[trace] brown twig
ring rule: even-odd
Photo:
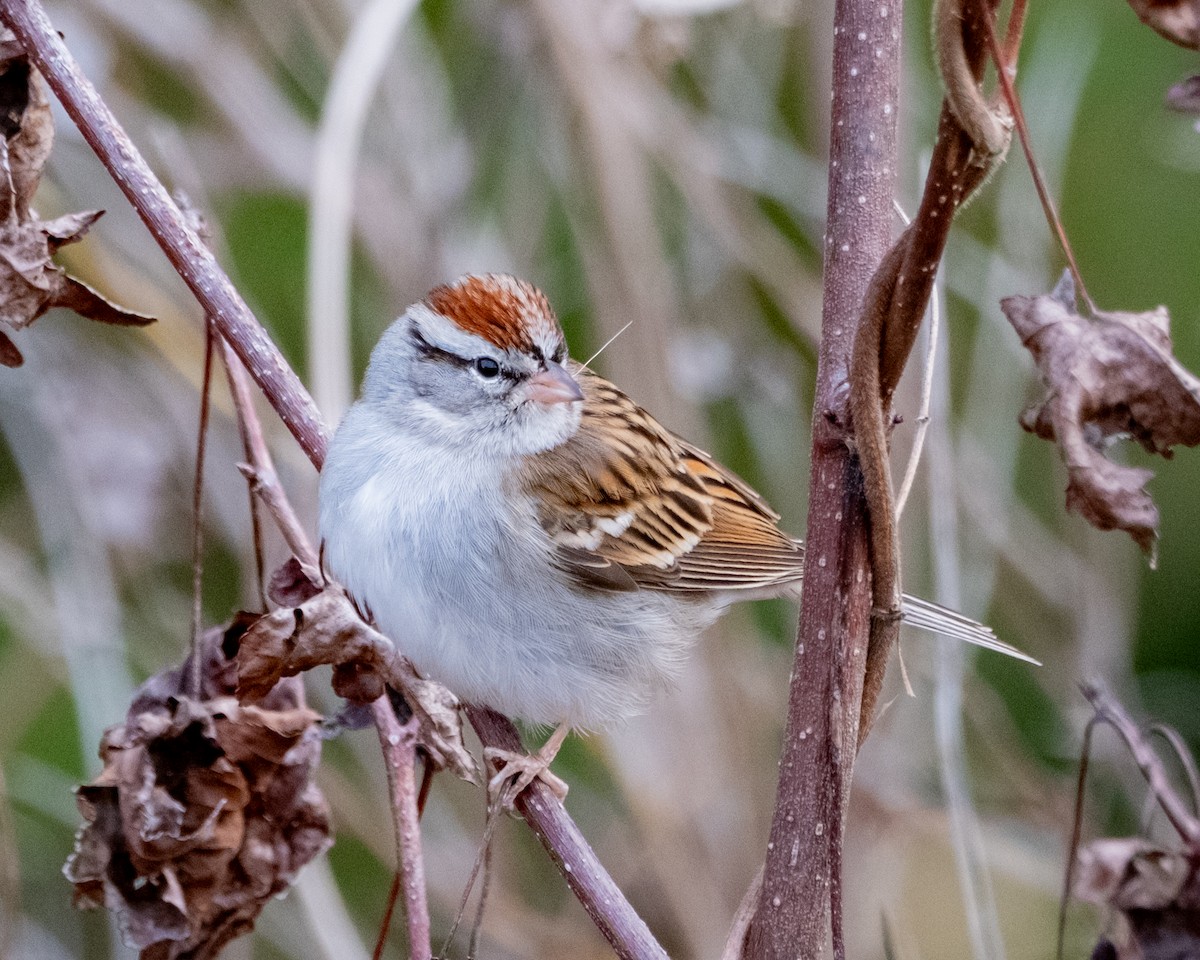
[[[1166,724],[1154,723],[1147,728],[1147,736],[1158,736],[1165,740],[1178,760],[1188,784],[1193,814],[1200,819],[1200,771],[1183,738],[1176,729]]]
[[[372,703],[372,712],[385,760],[388,782],[395,814],[396,853],[406,910],[409,947],[409,956],[414,960],[429,960],[432,956],[426,886],[417,807],[417,788],[415,774],[418,720],[414,713],[403,726],[399,722],[389,698],[386,694]]]
[[[505,812],[502,805],[488,798],[486,804],[485,825],[474,862],[464,885],[458,906],[442,947],[439,952],[439,956],[445,956],[449,954],[458,930],[465,915],[475,883],[482,873],[485,882],[481,889],[476,916],[477,923],[472,927],[467,954],[469,958],[475,956],[474,950],[478,924],[481,920],[486,899],[490,868],[492,841]]]
[[[902,4],[880,5],[872,0],[838,0],[835,11],[832,112],[822,328],[813,423],[806,577],[802,600],[778,790],[757,909],[747,940],[748,958],[818,958],[825,947],[826,916],[831,917],[835,952],[842,951],[840,910],[829,906],[840,899],[841,835],[854,758],[869,625],[870,596],[867,575],[867,535],[858,466],[846,444],[848,364],[868,282],[890,243],[896,162],[896,125]]]
[[[224,339],[220,338],[219,343],[222,361],[231,395],[235,398],[235,407],[239,431],[244,454],[249,462],[258,450],[266,457],[267,465],[271,464],[270,453],[262,434],[261,424],[257,416],[248,417],[245,411],[253,409],[253,400],[248,376],[244,367]],[[265,560],[262,533],[260,498],[254,479],[247,476],[257,582],[260,602],[263,609],[267,609]]]
[[[895,618],[900,590],[900,559],[887,440],[892,397],[916,339],[956,212],[989,175],[1006,151],[1006,117],[983,95],[980,85],[987,59],[986,32],[996,0],[938,0],[935,16],[935,43],[947,93],[940,117],[937,139],[918,212],[884,259],[871,282],[855,342],[850,379],[850,396],[856,444],[863,472],[870,519],[873,602],[879,615],[873,625],[861,703],[860,743],[870,728],[890,655],[898,632]],[[1018,30],[1024,14],[1018,9],[1012,31]],[[1009,42],[1015,45],[1020,36],[1010,32]]]
[[[1112,727],[1125,742],[1160,806],[1179,836],[1193,849],[1200,847],[1200,819],[1193,815],[1172,785],[1162,761],[1124,708],[1101,683],[1095,681],[1082,685],[1083,696],[1092,704],[1098,718]]]
[[[1088,292],[1065,230],[1033,153],[1030,137],[1021,102],[1014,86],[1010,66],[1012,61],[1011,38],[1006,41],[1006,48],[1002,51],[991,16],[981,20],[992,57],[997,66],[998,83],[1014,120],[1018,136],[1041,204],[1048,223],[1059,242],[1074,280],[1077,294],[1087,306],[1089,313],[1094,314],[1097,308]]]
[[[199,699],[202,695],[203,658],[200,651],[203,614],[203,477],[210,410],[214,339],[213,327],[206,321],[204,326],[205,346],[192,496],[192,617],[190,639],[191,667],[188,678],[188,690],[191,696]]]
[[[212,254],[196,234],[72,56],[37,0],[2,0],[0,17],[10,27],[69,115],[220,332],[231,345],[306,454],[319,469],[328,440],[319,413],[294,372],[253,315]]]
[[[1066,917],[1072,886],[1077,855],[1081,841],[1084,800],[1090,756],[1091,739],[1099,720],[1098,716],[1094,716],[1089,720],[1083,734],[1071,831],[1067,855],[1067,861],[1059,907],[1056,938],[1056,960],[1063,960],[1066,924]]]
[[[251,490],[266,506],[290,551],[312,576],[315,583],[319,578],[319,558],[290,502],[279,480],[254,403],[246,369],[226,341],[221,339],[222,354],[235,407],[242,428],[248,462],[237,466],[249,483]]]
[[[1016,71],[1016,60],[1023,33],[1028,7],[1027,0],[1015,0],[1009,15],[1004,46],[1004,60],[1000,68],[1011,77],[1015,77]]]
[[[1100,681],[1094,680],[1081,684],[1081,692],[1095,710],[1083,733],[1073,818],[1058,917],[1055,957],[1059,960],[1063,957],[1067,913],[1077,865],[1077,856],[1081,842],[1084,800],[1093,734],[1098,724],[1105,723],[1114,729],[1125,743],[1148,784],[1153,797],[1181,838],[1193,852],[1200,843],[1200,817],[1191,811],[1172,785],[1162,761],[1149,742],[1151,735],[1163,736],[1182,761],[1190,787],[1196,791],[1195,763],[1182,740],[1174,730],[1157,723],[1142,732],[1124,707]]]
[[[427,960],[431,955],[430,925],[419,829],[418,793],[415,781],[416,745],[418,721],[414,715],[406,725],[401,725],[386,693],[371,704],[372,713],[385,762],[392,811],[397,860],[397,874],[405,901],[410,955],[416,960]],[[298,561],[310,571],[315,581],[319,573],[319,559],[278,479],[259,419],[255,410],[245,370],[226,342],[221,340],[222,355],[246,445],[249,463],[239,465],[256,495],[261,498]],[[380,937],[385,936],[390,909]]]
[[[383,919],[376,937],[376,942],[372,955],[372,960],[382,960],[386,947],[395,905],[401,892],[402,882],[400,870],[393,871],[393,876],[385,906]]]
[[[668,957],[643,920],[632,909],[575,824],[562,810],[561,802],[540,779],[535,781],[515,799],[516,809],[528,823],[560,870],[579,901],[618,955],[626,960]],[[471,722],[485,744],[509,751],[521,750],[520,738],[512,722],[495,711],[469,704],[466,709]],[[612,909],[612,904],[624,904],[622,909]]]
[[[8,25],[172,263],[243,363],[315,467],[321,468],[327,447],[327,435],[312,399],[205,246],[201,242],[77,64],[36,0],[0,0],[0,18]],[[665,953],[594,855],[561,804],[537,783],[518,800],[518,808],[542,841],[586,909],[623,958],[665,957]],[[480,721],[478,711],[469,712],[484,746],[517,749],[520,741],[512,724],[495,713]]]

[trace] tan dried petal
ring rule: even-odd
[[[314,597],[323,589],[323,584],[315,581],[313,572],[293,556],[273,572],[266,591],[270,600],[281,607],[295,607]]]
[[[1088,902],[1124,909],[1162,909],[1175,903],[1190,874],[1190,865],[1182,853],[1161,849],[1140,838],[1102,838],[1080,849],[1074,891],[1078,898]]]
[[[1200,0],[1129,0],[1129,4],[1141,21],[1172,42],[1189,49],[1200,50]]]
[[[31,201],[40,181],[41,173],[52,149],[54,132],[48,94],[44,80],[31,66],[11,31],[4,29],[0,34],[0,129],[6,148],[0,160],[5,185],[9,187],[0,206],[5,216],[15,212],[17,219],[28,219]]]
[[[1171,108],[1181,112],[1200,114],[1200,75],[1195,75],[1184,80],[1169,89],[1166,97],[1167,103]]]
[[[279,680],[323,664],[333,664],[343,680],[342,693],[351,692],[346,683],[371,699],[382,693],[385,682],[402,693],[420,721],[419,743],[437,766],[450,768],[463,778],[474,782],[478,775],[476,763],[463,742],[459,700],[443,686],[421,678],[387,638],[364,622],[341,586],[332,584],[295,608],[277,610],[264,616],[243,635],[238,655],[238,697],[244,701],[256,701],[270,691]]]
[[[1124,529],[1151,556],[1157,536],[1159,514],[1144,485],[1153,476],[1149,470],[1118,465],[1103,454],[1110,442],[1128,434],[1150,452],[1169,457],[1174,446],[1200,444],[1200,382],[1173,357],[1166,308],[1143,313],[1099,312],[1090,320],[1075,312],[1074,287],[1066,274],[1053,294],[1035,297],[1015,296],[1002,301],[1002,309],[1036,362],[1048,392],[1044,400],[1021,415],[1024,428],[1058,444],[1068,471],[1067,505],[1100,529]]]

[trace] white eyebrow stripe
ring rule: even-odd
[[[423,303],[410,306],[409,313],[414,331],[432,347],[454,356],[468,363],[482,356],[490,357],[498,361],[504,369],[520,375],[535,373],[539,366],[538,361],[519,349],[504,349],[482,337],[464,330],[456,323]]]
[[[467,332],[448,318],[430,308],[422,303],[411,306],[409,312],[414,328],[431,346],[467,359],[483,355],[498,358],[504,356],[506,352],[480,336]]]

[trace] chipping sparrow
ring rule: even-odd
[[[511,275],[482,275],[436,288],[389,327],[373,351],[360,400],[348,411],[331,444],[320,481],[320,529],[328,568],[421,671],[466,699],[539,724],[559,724],[541,767],[570,727],[596,728],[632,714],[665,682],[697,634],[735,601],[784,595],[798,598],[803,571],[804,545],[778,529],[778,517],[754,490],[699,449],[671,433],[609,382],[568,358],[563,333],[544,294]],[[934,632],[1024,657],[983,626],[933,603],[904,597],[904,620]]]

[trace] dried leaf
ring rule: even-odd
[[[8,165],[5,178],[11,192],[4,192],[2,214],[7,217],[12,213],[20,220],[29,219],[31,202],[40,180],[41,174],[53,146],[54,132],[48,94],[44,80],[32,68],[11,31],[4,29],[0,31],[0,131],[6,144]]]
[[[23,363],[23,357],[20,352],[11,339],[2,331],[0,331],[0,364],[10,367],[20,367]]]
[[[1170,41],[1186,48],[1200,51],[1200,0],[1129,0],[1129,4],[1142,22]]]
[[[1140,838],[1109,838],[1095,841],[1080,850],[1078,860],[1079,866],[1074,885],[1075,897],[1088,902],[1124,909],[1163,909],[1176,901],[1191,872],[1190,864],[1182,853],[1161,849]]]
[[[281,683],[259,704],[244,707],[232,696],[236,675],[225,652],[247,625],[241,617],[226,631],[209,631],[203,643],[202,700],[186,695],[181,679],[190,675],[188,665],[153,676],[138,692],[123,724],[107,731],[100,748],[105,767],[97,779],[78,790],[78,803],[85,822],[64,872],[75,885],[77,907],[106,906],[120,914],[126,936],[146,960],[214,958],[229,940],[248,930],[267,901],[287,889],[298,870],[330,844],[327,805],[311,781],[320,754],[319,715],[304,705],[302,686],[293,680]]]
[[[281,679],[324,664],[334,664],[340,696],[358,694],[364,700],[376,699],[388,685],[401,692],[420,721],[419,743],[436,766],[451,769],[469,782],[477,779],[477,764],[463,742],[459,700],[443,686],[421,678],[409,662],[399,654],[391,642],[362,620],[344,589],[333,583],[292,609],[280,609],[261,617],[241,638],[237,659],[238,680],[237,695],[245,703],[267,695]]]
[[[315,573],[293,556],[272,573],[266,593],[271,601],[282,607],[296,607],[315,596],[322,590],[323,585],[317,581]]]
[[[1071,889],[1076,897],[1100,905],[1116,915],[1116,922],[1106,917],[1106,933],[1092,953],[1093,960],[1178,960],[1200,957],[1200,827],[1187,804],[1171,783],[1162,763],[1148,741],[1151,735],[1138,727],[1123,706],[1100,683],[1086,682],[1082,692],[1094,706],[1096,719],[1111,725],[1123,740],[1181,841],[1179,848],[1170,849],[1137,837],[1097,840],[1079,850]],[[1193,770],[1195,765],[1174,733],[1157,725],[1149,729],[1163,733],[1177,750],[1184,769]]]
[[[53,143],[53,129],[46,86],[36,71],[32,69],[9,31],[0,31],[0,236],[0,323],[15,331],[28,326],[53,307],[65,307],[93,320],[120,325],[146,325],[154,318],[130,312],[106,300],[92,288],[65,273],[51,258],[62,246],[79,240],[104,211],[91,211],[66,215],[49,221],[41,221],[30,206]],[[0,332],[0,364],[17,367],[22,361],[20,353],[6,333]]]
[[[1117,910],[1123,918],[1123,923],[1112,939],[1103,941],[1097,947],[1118,960],[1171,960],[1200,956],[1200,879],[1196,872],[1195,857],[1183,851],[1164,850],[1136,837],[1098,840],[1083,848],[1079,853],[1074,892],[1080,899]]]
[[[1002,300],[1002,309],[1035,359],[1047,389],[1045,400],[1024,412],[1020,421],[1026,429],[1058,444],[1068,471],[1067,505],[1100,529],[1125,529],[1152,558],[1157,536],[1159,512],[1143,486],[1154,475],[1148,470],[1118,465],[1105,457],[1104,450],[1113,440],[1129,435],[1150,452],[1170,457],[1174,446],[1200,444],[1200,382],[1174,358],[1169,333],[1169,317],[1164,307],[1146,313],[1098,312],[1091,320],[1076,313],[1074,287],[1066,274],[1052,294],[1035,297],[1016,296]]]
[[[1166,97],[1167,103],[1171,108],[1181,112],[1200,114],[1200,74],[1187,78],[1169,89]]]
[[[90,287],[67,274],[50,259],[59,247],[79,239],[103,211],[92,211],[43,222],[35,219],[22,222],[13,221],[0,225],[0,321],[16,331],[28,326],[53,307],[65,307],[89,318],[112,324],[142,326],[152,323],[154,318],[128,311],[108,301]]]

